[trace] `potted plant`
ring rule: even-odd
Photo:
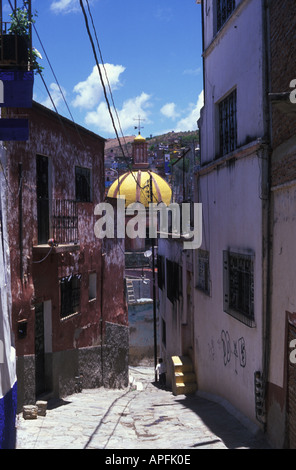
[[[17,66],[17,68],[22,67],[27,67],[30,60],[31,63],[31,67],[36,73],[40,73],[42,69],[37,61],[37,57],[41,58],[41,56],[36,49],[32,48],[32,54],[30,54],[30,33],[31,27],[35,22],[33,16],[29,17],[28,0],[23,0],[23,7],[17,8],[9,15],[11,20],[9,29],[8,30],[8,34],[2,34],[2,45],[3,49],[1,52],[1,59],[5,64]],[[38,17],[35,11],[34,17]]]

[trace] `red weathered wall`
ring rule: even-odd
[[[34,103],[32,110],[24,110],[28,114],[30,126],[30,138],[28,142],[7,143],[10,191],[9,196],[9,232],[11,252],[13,310],[13,328],[16,338],[17,355],[34,354],[34,328],[34,304],[50,299],[52,303],[53,352],[96,345],[100,343],[101,289],[104,288],[103,303],[104,320],[127,325],[127,315],[123,289],[123,279],[124,259],[118,250],[117,244],[110,241],[105,259],[103,272],[104,282],[101,282],[101,241],[94,236],[94,206],[104,199],[104,140],[67,120],[59,118],[56,114]],[[78,203],[79,229],[79,239],[80,249],[76,251],[50,254],[46,260],[41,263],[32,263],[44,258],[44,254],[34,252],[32,248],[37,242],[36,154],[49,157],[52,169],[52,198],[61,199],[75,199],[75,165],[92,168],[93,199],[92,203]],[[60,320],[60,298],[59,279],[72,273],[81,273],[81,305],[80,314]],[[23,254],[21,258],[19,236],[19,219],[18,166],[19,162],[23,164],[22,205],[23,222],[22,227],[22,239]],[[97,300],[88,301],[88,282],[89,272],[97,271]],[[27,337],[23,339],[17,339],[17,321],[28,319]],[[21,261],[23,265],[23,276],[21,280]]]

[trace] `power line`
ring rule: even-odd
[[[81,142],[83,148],[86,149],[86,148],[76,123],[69,107],[63,91],[58,80],[42,42],[40,36],[34,23],[31,20],[31,24],[33,24],[34,30],[36,34],[42,48],[44,54],[46,58],[59,89],[64,102],[66,106],[73,123],[76,131]],[[52,97],[41,70],[38,70],[39,75],[48,94],[49,98],[62,126],[65,136],[70,144],[69,137],[66,131],[60,115]],[[79,166],[83,166],[77,153],[76,156]],[[14,9],[11,3],[11,0],[8,0],[12,11],[14,13]],[[26,4],[24,2],[24,6],[29,14],[29,12]],[[90,184],[88,180],[86,182],[90,189]],[[19,24],[18,18],[16,17],[17,24]],[[3,170],[3,167],[1,162],[1,166]],[[18,194],[20,191],[19,187]]]
[[[127,145],[121,126],[120,121],[115,104],[114,102],[112,90],[110,84],[102,55],[101,49],[98,38],[92,15],[89,4],[88,0],[86,0],[87,2],[88,10],[91,20],[96,40],[101,60],[102,66],[104,70],[106,79],[108,85],[109,91],[114,109],[115,113],[117,117],[119,127],[126,146],[126,149],[128,152]]]
[[[106,89],[102,75],[94,43],[91,34],[89,26],[88,20],[82,0],[80,0],[80,4],[84,17],[87,31],[91,44],[96,63],[98,70],[103,90],[105,99],[108,109],[112,124],[114,130],[121,149],[123,155],[124,155],[124,151],[122,147],[121,143],[115,124],[112,112],[108,98],[106,91]]]
[[[114,120],[110,104],[108,98],[105,85],[103,78],[95,47],[93,39],[90,31],[89,24],[86,12],[83,4],[83,0],[80,0],[80,4],[83,14],[87,31],[93,52],[95,60],[98,70],[102,87],[103,89],[105,100],[107,105],[113,128],[121,150],[123,156],[127,163],[127,160],[117,131]],[[143,192],[144,188],[139,183],[133,172],[129,169],[130,174],[132,175],[137,185],[141,190],[148,201],[147,195]],[[90,9],[89,5],[88,0],[86,0],[87,2],[89,13]],[[95,28],[91,14],[91,18],[94,30]],[[116,110],[115,106],[114,107]],[[129,168],[129,163],[128,166]]]

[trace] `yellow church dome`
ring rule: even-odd
[[[107,196],[111,198],[115,198],[124,196],[126,199],[125,203],[126,207],[130,204],[137,202],[141,203],[147,208],[150,202],[157,203],[163,202],[167,205],[169,205],[171,201],[172,193],[170,186],[164,179],[154,172],[148,171],[139,171],[128,172],[122,175],[118,179],[113,182],[109,189]],[[150,179],[152,176],[152,187],[153,199],[150,195]]]

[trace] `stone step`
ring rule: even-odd
[[[193,365],[191,359],[187,356],[172,356],[173,369],[174,373],[173,380],[173,395],[190,394],[195,393],[197,389],[197,385]]]
[[[195,381],[195,373],[193,372],[175,372],[175,377],[176,383],[194,383]]]
[[[188,356],[173,356],[172,359],[175,372],[189,372],[193,371],[193,367],[192,362]]]
[[[196,392],[197,390],[197,385],[194,381],[193,383],[176,383],[175,386],[174,394],[177,395],[186,394],[192,394]]]

